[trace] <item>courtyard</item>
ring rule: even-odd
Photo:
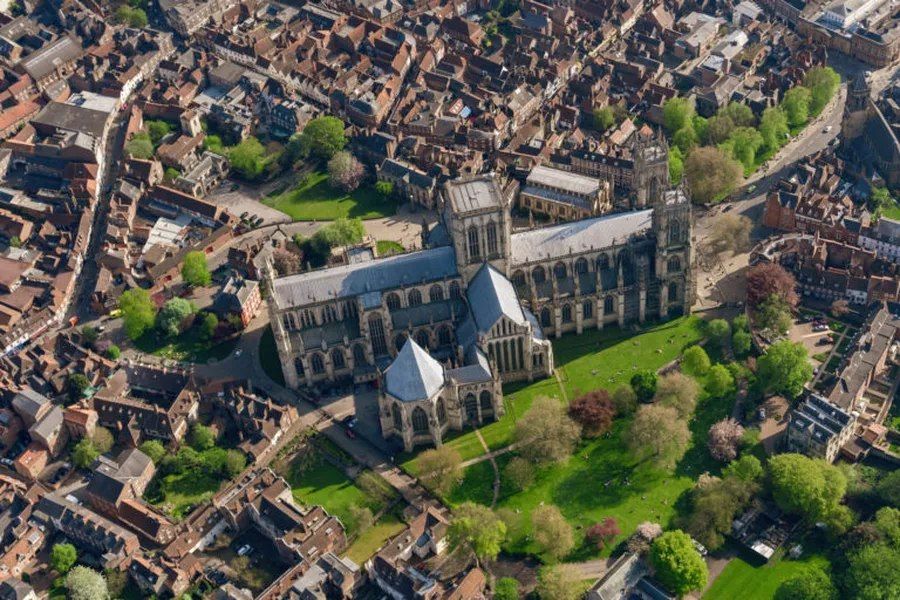
[[[375,219],[394,215],[398,209],[396,199],[381,197],[372,186],[365,185],[349,193],[335,189],[329,185],[327,172],[317,171],[308,175],[291,189],[262,198],[263,204],[286,214],[296,221],[329,221],[341,218]]]

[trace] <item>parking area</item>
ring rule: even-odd
[[[789,333],[790,341],[802,343],[807,350],[815,366],[819,366],[828,357],[841,335],[834,332],[828,327],[827,321],[809,321],[803,320],[795,322]]]
[[[263,224],[286,223],[292,221],[288,215],[262,204],[259,200],[265,192],[261,189],[230,181],[226,181],[211,193],[209,198],[217,204],[226,208],[235,215],[241,215],[245,213],[249,216],[261,217]]]

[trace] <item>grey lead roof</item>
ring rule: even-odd
[[[486,332],[499,320],[501,316],[505,316],[519,325],[524,325],[526,320],[513,286],[509,280],[493,267],[486,262],[479,270],[468,286],[467,294],[469,299],[470,309],[474,317],[479,332]]]
[[[279,279],[274,282],[274,297],[279,310],[302,306],[338,298],[346,298],[416,283],[422,283],[458,276],[454,250],[449,246],[405,254],[382,258],[362,263],[356,263],[299,274]]]
[[[511,235],[511,265],[518,265],[565,256],[571,253],[587,252],[593,249],[602,249],[627,241],[630,237],[646,233],[652,226],[652,209],[623,213],[579,221],[517,233]]]
[[[385,391],[392,396],[404,402],[411,402],[430,398],[442,388],[444,383],[444,374],[442,365],[410,338],[384,373]]]
[[[483,175],[475,177],[468,178],[447,183],[446,188],[449,203],[455,213],[464,213],[495,208],[502,206],[502,193],[493,176],[489,175]]]

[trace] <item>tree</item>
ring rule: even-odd
[[[94,446],[90,439],[85,437],[80,440],[75,446],[72,453],[73,462],[77,467],[85,469],[89,467],[97,458],[100,454]]]
[[[447,496],[462,481],[463,473],[460,467],[462,460],[458,452],[454,449],[446,445],[439,448],[427,450],[419,455],[419,477],[425,485],[441,496]]]
[[[752,347],[752,338],[749,332],[742,330],[735,330],[732,336],[732,350],[737,357],[741,358],[749,354]]]
[[[594,109],[592,116],[592,122],[594,129],[604,132],[615,124],[615,117],[611,107],[605,105],[605,107]]]
[[[709,357],[705,350],[700,345],[693,345],[686,349],[682,355],[681,368],[686,373],[696,376],[703,376],[709,371],[711,364]]]
[[[818,567],[809,567],[780,585],[775,594],[775,600],[834,600],[837,596],[837,592],[828,574]]]
[[[705,477],[699,482],[691,492],[691,511],[685,522],[685,529],[703,545],[712,550],[718,549],[725,542],[725,535],[731,531],[733,521],[738,513],[745,508],[759,487],[755,482],[747,482],[734,478]]]
[[[744,430],[740,423],[730,417],[717,422],[710,427],[708,435],[708,447],[711,455],[714,459],[724,462],[734,460],[737,456],[744,432]]]
[[[112,360],[118,360],[121,355],[121,349],[116,344],[111,344],[107,349],[105,353],[107,357]]]
[[[516,491],[521,491],[529,487],[534,482],[534,468],[530,462],[520,457],[515,457],[509,461],[503,472],[505,480],[509,482],[512,488]]]
[[[631,416],[637,409],[637,396],[633,389],[629,386],[621,386],[613,392],[612,398],[615,414],[623,416]]]
[[[733,213],[727,213],[717,217],[713,223],[705,242],[706,249],[719,256],[727,252],[734,254],[745,252],[750,248],[750,236],[752,228],[752,223],[750,219],[744,216]]]
[[[687,449],[690,439],[690,433],[687,423],[678,417],[678,412],[673,407],[658,405],[646,405],[639,409],[626,436],[626,442],[632,452],[638,456],[650,457],[657,466],[665,468],[671,468],[682,458]]]
[[[659,378],[656,393],[654,399],[660,405],[674,408],[681,419],[688,419],[694,412],[700,389],[695,380],[679,372],[672,372]]]
[[[680,97],[674,97],[666,101],[663,107],[663,112],[664,126],[667,132],[671,135],[686,127],[690,127],[694,111],[693,103],[686,98]]]
[[[519,600],[519,584],[516,579],[509,577],[504,577],[497,581],[494,587],[493,600]]]
[[[165,448],[161,442],[157,440],[148,440],[139,445],[139,450],[149,457],[155,465],[158,465],[162,459],[166,454]]]
[[[830,67],[814,67],[807,72],[804,78],[803,86],[810,90],[809,112],[813,115],[818,115],[828,103],[840,87],[840,76]]]
[[[679,595],[683,595],[693,590],[700,590],[705,587],[708,577],[708,572],[706,564],[693,545],[690,536],[679,530],[675,530],[664,533],[653,542],[650,553],[650,561],[656,571],[656,577],[668,590]]]
[[[710,118],[708,121],[707,133],[705,137],[704,142],[709,145],[718,145],[724,142],[728,139],[735,128],[735,123],[728,115],[720,114]]]
[[[87,567],[81,566],[76,566],[70,571],[66,577],[65,584],[67,591],[67,596],[68,600],[108,600],[109,596],[106,582],[101,574]]]
[[[67,379],[67,385],[69,397],[74,401],[76,401],[84,397],[85,392],[90,386],[90,382],[84,374],[80,373],[71,373]]]
[[[286,250],[277,249],[272,253],[273,266],[278,276],[281,277],[297,273],[301,270],[301,259],[299,255],[293,252]]]
[[[210,285],[211,281],[211,275],[209,270],[205,253],[201,251],[190,251],[184,256],[181,272],[183,280],[192,287],[202,287]]]
[[[729,152],[732,158],[743,164],[745,170],[750,170],[755,166],[756,154],[764,146],[764,140],[762,136],[756,129],[748,127],[738,127],[731,134],[728,139],[723,145]]]
[[[757,362],[757,372],[759,381],[764,382],[766,391],[780,393],[792,398],[798,397],[802,391],[804,386],[812,377],[813,373],[808,358],[808,352],[802,343],[794,343],[788,340],[782,340],[771,345]]]
[[[792,127],[799,127],[804,125],[808,122],[811,97],[810,90],[801,86],[796,86],[785,93],[781,106],[787,116],[788,124]]]
[[[789,331],[793,323],[793,319],[790,307],[785,300],[776,294],[772,294],[768,298],[758,305],[754,314],[758,327],[761,329],[770,331],[777,335],[786,335]]]
[[[684,159],[683,154],[677,146],[672,146],[669,151],[669,159],[668,163],[669,167],[669,173],[671,182],[676,185],[680,183],[683,177],[684,169]]]
[[[706,389],[713,398],[723,398],[734,390],[734,378],[726,366],[719,364],[715,364],[710,370],[707,377]]]
[[[110,599],[120,599],[124,597],[125,590],[129,580],[129,576],[127,571],[120,570],[116,568],[110,568],[104,570],[103,576],[107,584]],[[192,600],[185,593],[179,600]]]
[[[102,454],[110,451],[114,444],[114,439],[112,433],[106,428],[101,426],[97,426],[91,439],[94,447],[98,452]]]
[[[9,246],[13,248],[20,248],[24,245],[22,239],[18,236],[12,236],[9,241]]]
[[[674,146],[684,153],[688,153],[698,145],[699,139],[697,134],[693,128],[693,126],[689,124],[676,132],[672,137],[672,139]]]
[[[735,478],[747,482],[756,482],[763,476],[763,468],[758,458],[750,454],[747,454],[728,464],[723,471],[724,478]]]
[[[692,197],[695,202],[703,204],[720,202],[732,192],[740,181],[743,175],[743,168],[741,164],[730,157],[722,150],[717,147],[710,146],[695,149],[688,155],[684,165],[684,173],[690,187]]]
[[[154,325],[156,314],[156,308],[148,292],[140,288],[134,288],[124,292],[119,299],[119,307],[122,312],[123,323],[127,336],[132,340],[138,339]]]
[[[874,523],[877,529],[882,535],[893,547],[900,548],[900,509],[889,507],[883,507],[875,513]]]
[[[572,528],[555,505],[545,504],[533,510],[532,515],[532,527],[534,540],[546,555],[555,560],[559,560],[570,552],[574,546],[574,538]]]
[[[776,295],[786,302],[790,307],[796,306],[799,300],[796,290],[796,281],[794,277],[778,264],[766,262],[761,262],[749,270],[747,277],[747,302],[752,307],[756,307],[772,295]]]
[[[232,168],[242,178],[248,180],[255,180],[262,174],[265,167],[265,148],[257,138],[251,136],[246,138],[229,150],[228,157]]]
[[[515,424],[514,439],[518,445],[521,456],[535,463],[542,463],[560,461],[570,456],[580,437],[581,427],[567,415],[564,407],[557,399],[542,396],[535,399],[531,407]]]
[[[66,543],[58,543],[53,545],[50,556],[50,564],[55,571],[61,575],[65,575],[76,563],[78,556],[77,550],[73,545]]]
[[[154,154],[154,148],[152,143],[148,137],[135,135],[126,145],[126,151],[130,157],[138,159],[148,160],[152,158]]]
[[[767,151],[774,152],[780,148],[786,141],[789,135],[790,130],[787,116],[782,108],[776,107],[772,107],[765,109],[760,120],[759,131],[762,137],[764,145]]]
[[[582,597],[584,592],[581,583],[583,576],[579,568],[571,564],[556,564],[542,567],[539,572],[536,590],[541,600],[577,600]]]
[[[176,297],[167,301],[157,315],[157,326],[166,337],[175,337],[179,335],[183,329],[186,321],[190,317],[196,312],[196,308],[192,302],[183,298]]]
[[[99,333],[96,328],[86,325],[80,330],[82,343],[89,348],[93,347],[99,337]]]
[[[838,506],[847,489],[847,479],[838,468],[822,460],[812,459],[799,454],[786,453],[772,457],[768,464],[769,477],[773,497],[778,505],[786,512],[801,516],[809,522],[815,522],[823,519]]]
[[[610,429],[615,414],[615,410],[608,393],[602,389],[597,389],[575,399],[569,406],[568,412],[570,417],[581,425],[583,435],[590,437],[597,437]]]
[[[900,588],[900,550],[891,548],[884,544],[877,544],[861,548],[849,556],[849,563],[844,579],[845,597],[857,600],[896,600],[898,596],[897,592]]]
[[[374,524],[375,518],[370,508],[353,503],[347,508],[352,520],[355,524],[355,529],[357,534],[361,534],[370,529]]]
[[[171,132],[171,127],[169,123],[163,120],[149,120],[145,122],[146,128],[151,140],[154,144],[158,144],[161,140]]]
[[[388,181],[378,181],[375,185],[375,189],[378,194],[384,199],[390,198],[394,192],[394,186],[392,182]]]
[[[895,470],[880,480],[876,486],[876,492],[880,499],[887,504],[894,507],[900,507],[900,470]]]
[[[630,385],[637,398],[640,402],[648,402],[652,400],[655,394],[658,380],[658,377],[655,371],[648,370],[639,371],[633,375],[630,381]]]
[[[225,459],[225,463],[224,467],[225,473],[230,479],[241,473],[246,467],[246,457],[243,452],[232,449],[226,450]]]
[[[660,524],[646,521],[639,524],[634,532],[630,537],[627,543],[627,548],[629,552],[633,552],[641,554],[648,552],[653,541],[664,532]]]
[[[850,309],[848,301],[843,299],[840,299],[833,301],[830,307],[830,313],[836,318],[843,316],[850,312]]]
[[[751,108],[745,104],[738,102],[732,101],[718,112],[728,117],[739,127],[752,127],[756,125],[756,118]]]
[[[499,552],[506,535],[506,525],[493,512],[490,508],[470,502],[466,502],[453,510],[448,532],[448,538],[449,546],[453,549],[459,549],[474,557],[479,566],[482,561],[495,559]]]
[[[134,8],[123,5],[116,10],[115,16],[115,20],[120,23],[125,23],[134,28],[142,28],[147,26],[148,20],[145,11],[139,8]]]
[[[213,338],[218,327],[219,321],[215,313],[208,312],[203,315],[201,326],[202,335],[206,339],[211,339]]]
[[[600,522],[587,529],[586,534],[587,539],[594,543],[601,550],[611,543],[615,537],[622,533],[615,518],[607,517]]]
[[[347,142],[344,125],[340,119],[332,116],[323,116],[310,120],[305,127],[301,135],[301,143],[306,150],[319,158],[328,159],[343,149]]]
[[[346,192],[351,192],[357,188],[361,182],[365,174],[365,170],[361,163],[350,153],[346,151],[342,151],[336,153],[329,161],[327,166],[329,177],[329,183],[333,188],[342,190]]]
[[[216,436],[214,432],[211,428],[200,423],[194,423],[191,427],[188,438],[188,442],[192,448],[199,452],[207,450],[214,447],[216,442]]]
[[[707,332],[712,340],[714,341],[722,348],[726,347],[731,335],[731,328],[729,323],[724,319],[712,319],[707,325]]]

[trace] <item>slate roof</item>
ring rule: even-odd
[[[623,243],[631,237],[642,235],[650,231],[652,224],[652,209],[605,216],[522,232],[511,235],[511,265],[518,265],[565,256],[571,253],[577,253],[606,248]]]
[[[356,263],[299,274],[279,279],[274,282],[274,299],[279,309],[301,306],[343,297],[353,297],[370,292],[401,287],[414,283],[423,283],[458,276],[454,250],[450,247],[441,247],[421,251],[381,258],[363,263]]]
[[[29,433],[34,437],[38,437],[44,440],[50,440],[54,432],[61,428],[64,420],[62,409],[58,406],[53,406],[49,412],[29,429]]]
[[[526,320],[512,283],[503,275],[493,267],[486,262],[479,270],[468,286],[467,293],[471,310],[478,328],[479,332],[487,332],[503,315],[518,324],[524,325]]]
[[[23,600],[31,594],[35,594],[33,588],[28,584],[17,578],[10,578],[0,583],[0,600]]]
[[[401,351],[384,373],[385,391],[392,396],[404,402],[412,402],[430,398],[441,389],[444,384],[444,373],[442,365],[428,354],[429,353],[410,338],[406,342]]]
[[[33,420],[35,420],[42,407],[50,401],[47,397],[37,392],[30,388],[27,388],[16,394],[12,401],[13,408],[20,414],[29,416]]]

